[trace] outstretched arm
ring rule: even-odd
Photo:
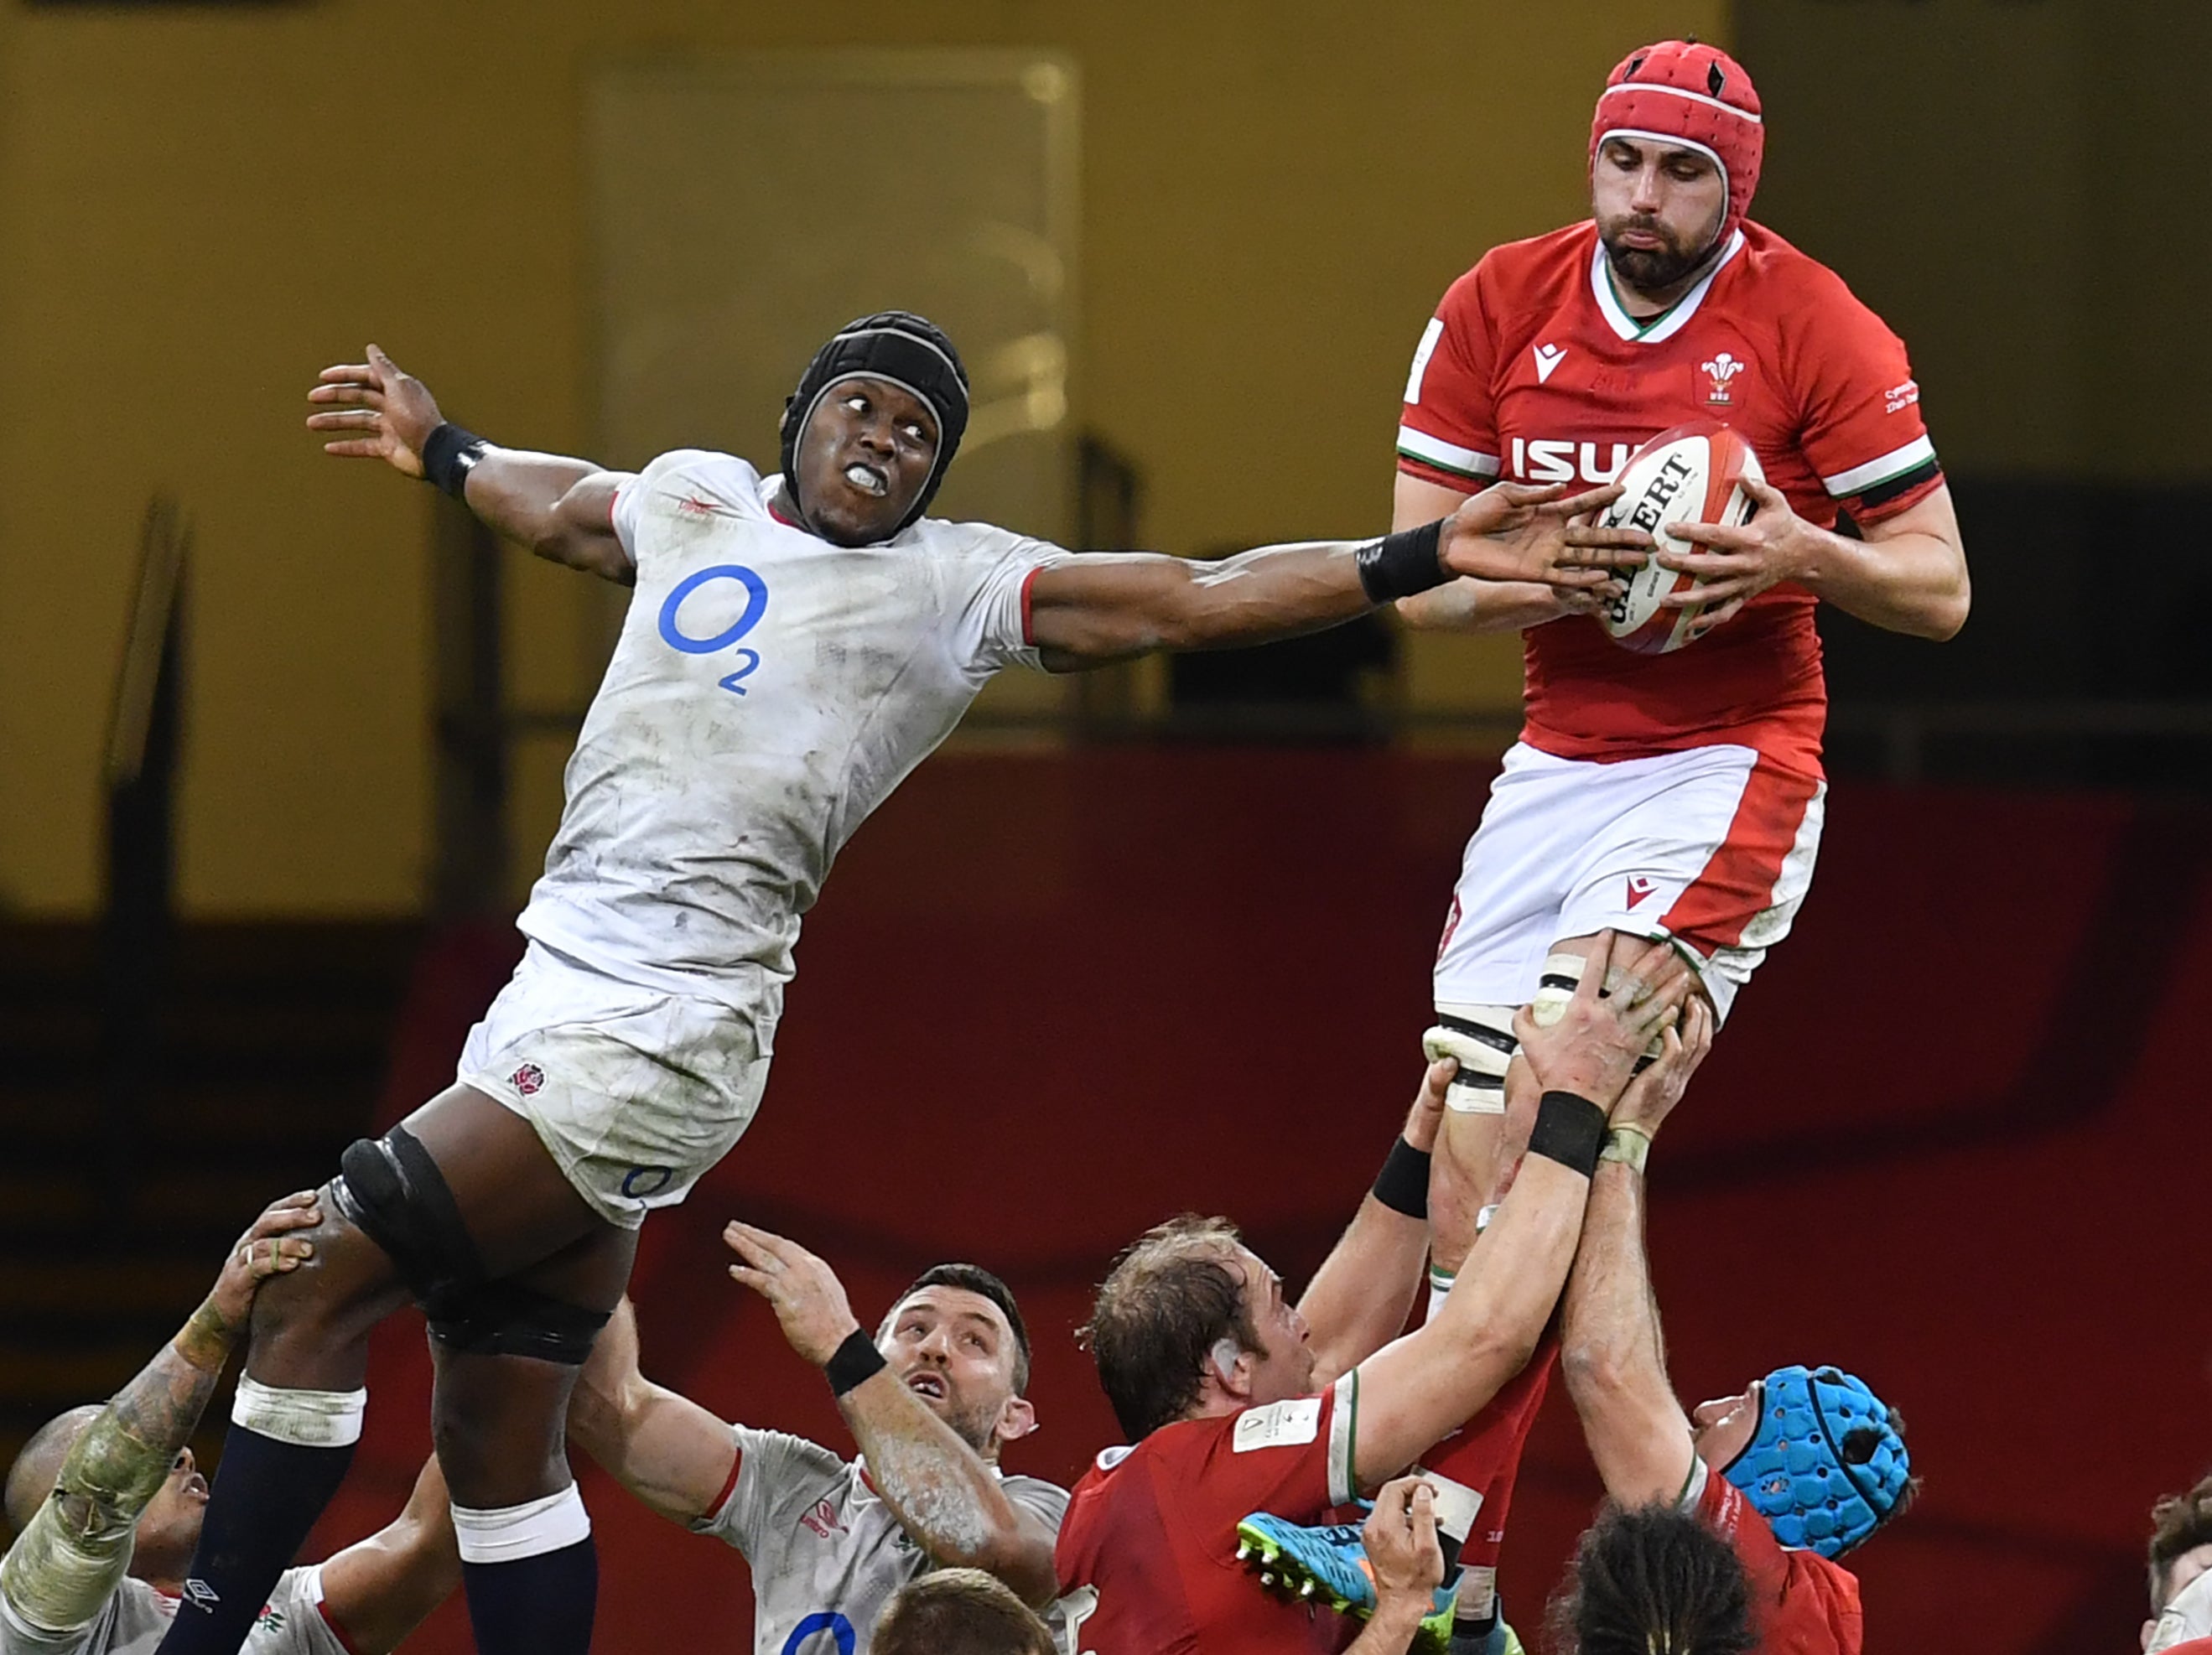
[[[1618,490],[1602,489],[1567,499],[1561,489],[1498,485],[1468,499],[1443,524],[1432,543],[1417,530],[1378,542],[1318,542],[1267,547],[1211,563],[1152,554],[1089,555],[1040,571],[1030,590],[1030,627],[1048,666],[1064,670],[1161,650],[1182,651],[1267,641],[1341,623],[1384,602],[1463,574],[1496,580],[1536,580],[1579,591],[1604,587],[1614,566],[1640,562],[1645,541],[1639,533],[1571,521],[1610,502]]]
[[[1462,578],[1397,602],[1400,617],[1415,629],[1477,633],[1522,630],[1566,615],[1595,608],[1595,596],[1564,593],[1539,583],[1504,583]],[[1392,530],[1410,530],[1451,514],[1467,498],[1463,492],[1400,471],[1395,473]]]
[[[713,1413],[687,1397],[646,1379],[640,1370],[635,1306],[625,1297],[599,1335],[573,1395],[568,1418],[568,1436],[634,1496],[662,1516],[689,1526],[711,1515],[730,1480],[738,1451],[729,1428]]]
[[[871,1482],[908,1534],[939,1565],[982,1568],[1000,1579],[1033,1607],[1048,1605],[1058,1592],[1054,1556],[1055,1536],[1037,1514],[1008,1497],[990,1464],[886,1366],[840,1394],[838,1404],[867,1463]],[[732,1222],[723,1238],[744,1262],[730,1267],[732,1277],[769,1300],[793,1349],[807,1361],[823,1367],[860,1328],[839,1281],[825,1263],[793,1242],[748,1225]]]
[[[614,494],[629,474],[608,471],[590,461],[488,446],[463,478],[461,498],[493,530],[549,560],[625,585],[635,584],[635,571],[612,527]],[[338,434],[325,443],[325,452],[343,458],[380,458],[409,477],[425,477],[425,448],[443,421],[437,403],[424,384],[400,369],[373,343],[366,363],[337,365],[323,369],[308,398],[319,408],[306,420],[309,429]]]
[[[1528,1155],[1481,1243],[1474,1249],[1437,1314],[1358,1367],[1358,1481],[1369,1488],[1395,1474],[1480,1409],[1528,1360],[1559,1299],[1582,1228],[1592,1164],[1606,1113],[1626,1089],[1636,1060],[1662,1026],[1670,1023],[1695,980],[1670,943],[1635,944],[1607,932],[1588,957],[1576,992],[1559,1021],[1540,1028],[1524,1009],[1515,1023],[1522,1050],[1545,1094]],[[1609,967],[1617,973],[1617,986],[1601,997]]]
[[[321,1566],[325,1613],[343,1630],[346,1648],[355,1655],[387,1655],[461,1584],[461,1567],[451,1517],[449,1493],[434,1455],[422,1466],[406,1506],[398,1519],[376,1534],[333,1555]]]
[[[1312,1279],[1297,1306],[1310,1328],[1316,1358],[1313,1388],[1320,1391],[1402,1331],[1420,1285],[1429,1240],[1428,1222],[1388,1205],[1371,1191],[1364,1196],[1352,1221]],[[1457,1065],[1448,1060],[1430,1065],[1401,1137],[1408,1154],[1425,1159],[1433,1151],[1448,1086]],[[1400,1155],[1394,1145],[1393,1165]]]
[[[1625,1508],[1674,1500],[1685,1487],[1694,1452],[1691,1427],[1669,1382],[1657,1305],[1651,1287],[1644,1245],[1644,1176],[1632,1162],[1607,1158],[1599,1162],[1562,1311],[1562,1366],[1595,1462],[1609,1495]],[[1661,1058],[1634,1082],[1614,1118],[1614,1130],[1640,1131],[1648,1143],[1711,1046],[1711,1010],[1699,997],[1685,1010],[1683,1034],[1667,1031]]]
[[[61,1464],[53,1488],[0,1567],[0,1589],[15,1614],[33,1625],[58,1634],[76,1630],[94,1619],[128,1567],[137,1521],[175,1465],[216,1387],[235,1341],[246,1328],[253,1295],[268,1276],[291,1270],[313,1252],[313,1245],[289,1234],[321,1222],[313,1193],[302,1191],[267,1208],[228,1255],[211,1293],[170,1343],[82,1428]]]

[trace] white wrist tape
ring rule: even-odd
[[[1455,1279],[1454,1274],[1431,1267],[1428,1273],[1428,1300],[1424,1322],[1434,1321],[1440,1313]]]
[[[459,1555],[464,1563],[494,1564],[511,1562],[562,1549],[586,1539],[591,1534],[590,1519],[574,1482],[551,1495],[510,1507],[479,1510],[454,1506],[451,1508]]]
[[[356,1443],[361,1436],[367,1396],[366,1388],[343,1392],[276,1388],[262,1385],[249,1377],[240,1376],[230,1414],[234,1423],[284,1443],[309,1447],[344,1447]]]
[[[1432,1491],[1434,1501],[1433,1509],[1439,1532],[1463,1543],[1472,1533],[1485,1498],[1480,1491],[1425,1469],[1419,1474],[1421,1479]]]

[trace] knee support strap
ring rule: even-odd
[[[611,1315],[572,1305],[512,1281],[495,1281],[441,1294],[424,1305],[432,1337],[445,1349],[460,1354],[520,1355],[567,1366],[580,1366],[588,1357],[597,1334]]]
[[[475,1288],[484,1281],[484,1267],[446,1179],[428,1152],[404,1126],[395,1126],[379,1140],[356,1140],[341,1155],[341,1172],[330,1188],[334,1206],[390,1256],[419,1303],[426,1304],[443,1295]]]
[[[1498,1114],[1504,1112],[1504,1077],[1519,1043],[1511,1028],[1515,1008],[1506,1006],[1441,1005],[1437,1008],[1437,1022],[1423,1037],[1424,1052],[1432,1062],[1450,1057],[1459,1066],[1447,1093],[1447,1106],[1458,1112]]]

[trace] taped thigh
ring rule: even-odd
[[[556,1298],[514,1281],[493,1281],[443,1293],[424,1304],[431,1336],[442,1349],[459,1354],[523,1356],[567,1366],[580,1366],[588,1357],[597,1334],[610,1319],[611,1312],[593,1311]]]
[[[433,1157],[404,1126],[395,1126],[380,1139],[356,1141],[341,1155],[341,1172],[330,1186],[333,1205],[390,1256],[419,1303],[483,1281],[484,1267],[450,1188]]]
[[[1438,1003],[1437,1009],[1437,1022],[1423,1035],[1424,1052],[1432,1063],[1449,1057],[1459,1065],[1446,1094],[1447,1106],[1459,1113],[1504,1114],[1504,1080],[1511,1059],[1519,1046],[1511,1028],[1516,1009],[1512,1006]]]

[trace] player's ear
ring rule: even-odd
[[[1234,1338],[1225,1337],[1216,1341],[1209,1352],[1209,1359],[1215,1378],[1225,1391],[1240,1399],[1249,1396],[1251,1389],[1251,1357]]]
[[[1038,1427],[1035,1409],[1027,1398],[1017,1396],[1009,1398],[1003,1409],[996,1429],[997,1439],[1002,1443],[1011,1442],[1032,1434]]]

